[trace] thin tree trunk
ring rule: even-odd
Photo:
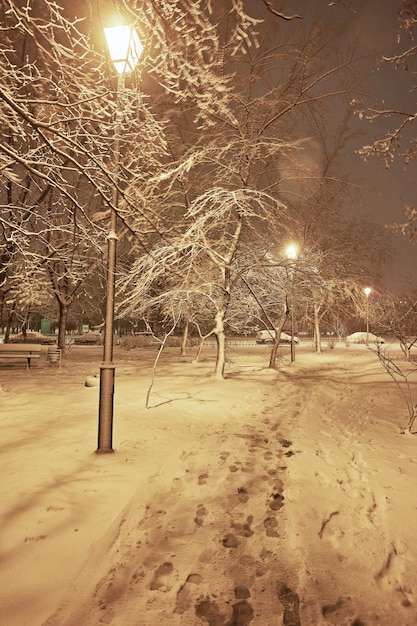
[[[195,363],[199,362],[198,361],[204,345],[205,339],[210,336],[215,332],[213,331],[209,331],[211,332],[203,336],[201,332],[201,330],[198,324],[199,323],[195,323],[199,335],[200,341],[196,356],[194,360],[192,361]]]
[[[181,355],[185,356],[186,354],[186,350],[188,335],[189,328],[189,324],[188,319],[185,323],[182,335],[181,348]]]
[[[14,302],[12,307],[9,312],[9,314],[7,320],[5,335],[4,339],[4,343],[8,343],[10,339],[10,335],[14,313],[16,302]]]
[[[215,368],[214,374],[215,378],[219,379],[223,379],[224,375],[226,359],[226,345],[224,327],[224,312],[221,310],[216,312],[216,326],[214,332],[216,337],[217,347],[216,363]]]
[[[271,351],[269,365],[270,368],[275,368],[276,364],[276,359],[279,345],[281,332],[283,327],[285,323],[285,317],[275,329],[275,340]]]
[[[59,315],[58,338],[58,346],[64,353],[65,349],[66,329],[69,309],[69,305],[67,303],[63,302],[58,298],[59,308]]]
[[[22,324],[22,332],[24,339],[25,341],[27,337],[27,330],[30,313],[30,308],[29,308],[26,313],[25,318]]]
[[[320,326],[319,307],[315,306],[314,307],[314,331],[315,347],[315,351],[317,352],[321,352],[321,341]]]
[[[200,356],[204,343],[206,337],[200,337],[200,341],[196,356],[193,362],[196,363],[198,362]]]
[[[400,341],[399,341],[402,352],[403,350],[404,355],[404,359],[407,363],[411,361],[411,347],[408,346],[407,341],[400,338]]]

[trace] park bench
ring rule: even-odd
[[[31,365],[31,360],[40,358],[42,347],[40,344],[26,344],[22,343],[17,344],[13,343],[2,343],[0,346],[0,360],[5,359],[17,359],[22,358],[27,359],[27,368],[29,369]]]

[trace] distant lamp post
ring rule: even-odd
[[[369,297],[372,291],[371,287],[367,287],[363,289],[366,296],[366,343],[368,346],[369,340]]]
[[[97,453],[113,453],[112,442],[114,399],[115,367],[113,360],[114,324],[115,286],[117,235],[118,182],[120,153],[120,140],[122,117],[120,103],[125,84],[125,75],[134,71],[143,50],[143,47],[134,28],[130,25],[123,25],[104,29],[110,57],[118,74],[116,115],[114,133],[114,184],[112,192],[112,197],[109,232],[107,236],[108,246],[106,280],[106,297],[103,360],[100,369],[98,444]]]
[[[291,321],[291,362],[295,362],[295,352],[294,329],[294,300],[295,302],[294,294],[293,273],[292,271],[290,276],[291,280],[291,297],[290,301]],[[286,251],[286,258],[294,262],[297,258],[298,254],[298,249],[296,245],[292,244],[287,246]]]
[[[298,251],[297,247],[293,244],[290,244],[286,249],[286,254],[287,258],[291,260],[295,260],[297,259]]]

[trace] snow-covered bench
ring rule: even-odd
[[[40,344],[26,344],[22,343],[17,344],[11,343],[2,343],[0,346],[0,360],[7,359],[17,359],[22,358],[27,359],[27,368],[29,369],[31,365],[31,360],[40,358],[42,347]]]

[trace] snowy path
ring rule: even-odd
[[[2,396],[7,416],[2,423],[4,458],[11,470],[0,490],[4,507],[1,552],[8,557],[0,577],[5,592],[0,600],[0,626],[27,626],[29,613],[33,615],[31,626],[285,626],[414,626],[417,622],[415,595],[417,500],[413,488],[417,480],[414,437],[400,435],[398,420],[404,409],[372,355],[361,352],[329,352],[321,356],[299,351],[296,364],[284,365],[277,373],[259,366],[261,356],[235,354],[228,381],[218,383],[207,377],[208,365],[164,366],[152,394],[152,409],[144,410],[137,398],[143,398],[147,382],[138,380],[134,360],[121,367],[116,400],[116,455],[92,455],[91,442],[95,429],[96,389],[87,389],[77,383],[78,370],[59,373],[52,382],[57,392],[47,414],[38,385],[52,385],[33,374],[32,383],[24,373]]]
[[[412,539],[416,517],[416,502],[413,496],[416,473],[413,450],[415,443],[400,435],[390,418],[401,407],[396,389],[383,382],[376,386],[371,376],[358,376],[354,370],[335,376],[334,362],[330,361],[326,387],[322,385],[327,367],[318,373],[306,370],[300,374],[312,392],[307,404],[302,411],[295,435],[299,452],[290,466],[288,542],[299,562],[299,589],[302,608],[300,615],[303,626],[346,625],[412,626],[416,624],[415,585],[416,550]],[[371,367],[372,361],[369,356],[369,372],[378,372],[378,365]],[[407,510],[408,499],[412,510]]]
[[[286,383],[278,401],[273,400],[270,383],[261,391],[251,381],[249,387],[253,412],[247,412],[245,398],[241,398],[216,430],[199,433],[198,444],[181,454],[172,467],[167,462],[150,481],[152,491],[144,516],[134,514],[143,508],[143,493],[140,488],[104,542],[99,543],[77,584],[77,589],[86,589],[80,609],[70,611],[70,617],[63,622],[62,613],[47,625],[110,624],[114,626],[166,624],[179,625],[210,624],[214,626],[251,623],[264,626],[280,623],[286,607],[286,624],[298,624],[287,617],[298,613],[290,607],[297,598],[289,586],[290,575],[281,556],[281,537],[285,527],[283,492],[287,460],[292,455],[291,442],[282,434],[280,412],[289,413],[286,404],[290,405],[288,422],[295,418],[299,409],[293,406],[293,384]],[[102,563],[98,579],[100,555]]]

